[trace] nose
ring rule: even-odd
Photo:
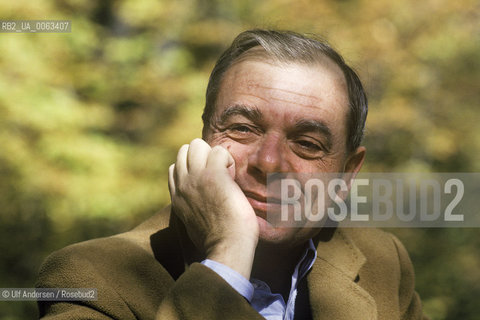
[[[264,176],[269,173],[282,172],[288,171],[288,165],[285,156],[286,156],[284,148],[284,139],[277,134],[266,134],[258,143],[256,150],[249,155],[249,164],[250,170],[254,170],[257,174],[261,174]]]

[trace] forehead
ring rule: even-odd
[[[238,62],[229,68],[223,77],[217,99],[217,114],[233,104],[244,104],[255,107],[264,106],[269,106],[269,113],[280,113],[285,110],[289,113],[325,113],[330,114],[335,118],[340,117],[344,121],[348,106],[348,99],[346,82],[342,70],[334,63],[327,58],[314,64],[292,63],[286,63],[269,60],[252,58]]]

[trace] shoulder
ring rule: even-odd
[[[37,286],[44,287],[72,287],[122,288],[124,284],[133,283],[135,278],[140,282],[143,273],[138,272],[139,269],[154,271],[159,274],[166,273],[152,255],[137,244],[129,240],[116,236],[91,240],[68,246],[49,255],[44,262],[40,269]],[[143,279],[147,281],[152,279]]]
[[[68,246],[53,253],[46,258],[40,269],[36,286],[43,288],[97,288],[98,301],[91,301],[87,303],[90,309],[99,311],[103,313],[119,316],[129,314],[134,310],[140,314],[146,314],[153,318],[153,313],[162,297],[166,295],[174,281],[170,273],[155,257],[150,247],[151,236],[160,233],[169,233],[169,227],[153,233],[143,227],[125,233],[109,237],[90,240]],[[41,314],[53,312],[53,308],[67,308],[66,305],[56,303],[42,302],[39,306]],[[72,304],[67,307],[72,308]]]
[[[47,257],[43,265],[41,270],[48,269],[56,270],[66,265],[70,265],[81,266],[85,268],[94,267],[100,271],[103,267],[108,267],[112,265],[125,264],[129,259],[124,259],[127,257],[149,255],[139,247],[139,246],[125,239],[114,236],[106,238],[100,238],[74,244],[54,252]]]
[[[80,274],[84,277],[92,277],[96,276],[108,278],[118,278],[120,275],[125,276],[130,272],[137,270],[139,264],[145,267],[149,267],[153,268],[158,264],[152,250],[151,239],[157,234],[171,234],[168,225],[168,210],[164,210],[155,215],[139,226],[130,231],[109,237],[94,239],[70,245],[53,253],[46,258],[40,270],[40,281],[46,277],[52,278],[52,274],[62,278],[75,278],[76,275]],[[61,273],[69,273],[68,276]],[[170,237],[167,236],[167,241]]]

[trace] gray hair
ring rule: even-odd
[[[342,70],[347,84],[349,103],[349,109],[347,125],[347,151],[352,152],[359,147],[363,138],[365,125],[368,109],[368,104],[366,95],[360,80],[355,71],[347,65],[341,55],[330,46],[325,41],[304,36],[295,32],[255,29],[242,32],[236,37],[229,48],[221,55],[211,73],[206,93],[206,102],[202,117],[204,126],[203,131],[204,136],[209,127],[211,119],[215,111],[217,97],[223,76],[230,67],[243,58],[254,57],[270,58],[282,62],[293,62],[309,64],[320,62],[322,58],[328,57]]]

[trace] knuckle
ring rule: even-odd
[[[199,138],[196,138],[190,142],[190,145],[196,149],[203,149],[207,147],[209,147],[207,143],[203,140]]]
[[[198,138],[197,138],[193,140],[192,140],[190,144],[189,154],[194,154],[198,156],[200,155],[204,155],[208,154],[211,150],[210,146],[203,140]]]
[[[203,140],[199,138],[196,138],[192,140],[190,144],[203,144],[204,142]]]
[[[202,185],[207,187],[208,188],[214,185],[216,181],[216,172],[213,171],[208,169],[205,169],[200,179]]]
[[[179,179],[176,186],[176,190],[179,196],[183,196],[181,197],[187,196],[192,193],[192,191],[196,189],[197,188],[197,184],[196,180],[192,179]]]

